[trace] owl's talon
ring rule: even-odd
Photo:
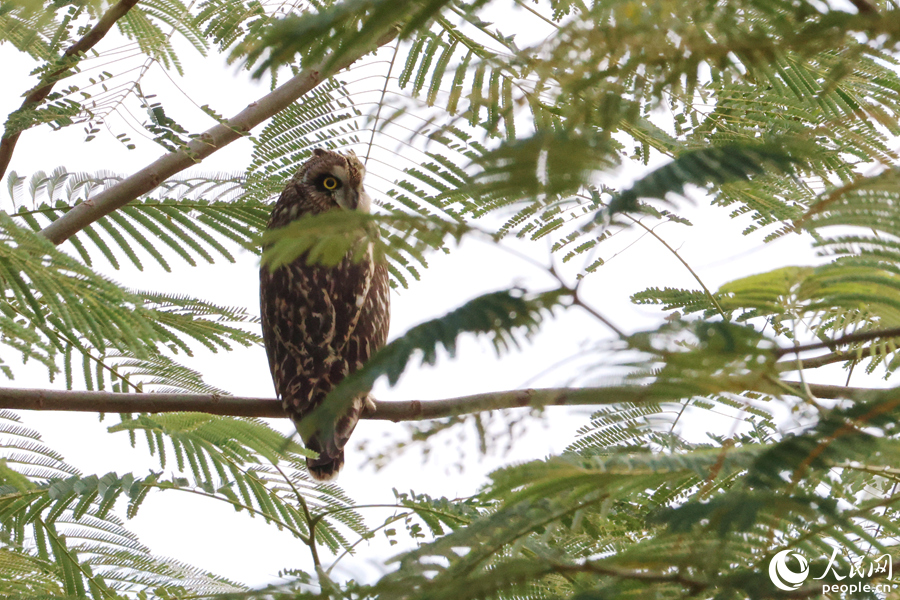
[[[377,411],[377,407],[374,400],[371,396],[367,396],[365,402],[365,412],[373,413]]]

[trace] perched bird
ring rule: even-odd
[[[260,290],[263,336],[276,392],[298,429],[300,421],[321,404],[330,391],[348,375],[361,367],[386,341],[390,319],[388,270],[384,263],[375,263],[371,246],[362,260],[349,253],[335,266],[307,263],[307,254],[302,255],[291,263],[271,270],[265,265],[260,270]],[[371,201],[363,186],[365,167],[352,151],[345,154],[315,148],[311,158],[303,164],[285,188],[273,209],[267,229],[277,229],[305,216],[331,211],[370,211]],[[371,401],[367,395],[355,399],[350,409],[331,427],[320,427],[303,435],[305,445],[319,454],[317,459],[307,459],[308,470],[315,480],[334,479],[344,462],[344,448],[364,408]]]

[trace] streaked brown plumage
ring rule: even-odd
[[[386,264],[374,262],[370,251],[362,261],[354,263],[348,254],[337,266],[309,265],[304,254],[290,264],[271,271],[266,266],[260,269],[260,289],[263,335],[276,392],[295,424],[314,410],[340,381],[363,365],[373,353],[385,344],[389,326],[389,282]],[[334,210],[370,210],[370,200],[363,187],[364,167],[352,151],[346,154],[316,149],[287,185],[273,209],[267,229],[279,228],[302,216]],[[355,400],[351,408],[336,424],[333,436],[319,431],[306,435],[305,445],[319,454],[318,459],[307,459],[308,470],[316,480],[333,479],[344,463],[344,448],[368,399],[366,395]]]

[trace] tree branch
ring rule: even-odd
[[[233,416],[269,418],[285,418],[286,414],[279,401],[271,398],[224,396],[213,394],[145,393],[115,393],[91,391],[66,391],[34,389],[0,388],[0,409],[16,409],[23,410],[126,413],[155,413],[189,411]],[[374,413],[366,411],[362,417],[367,419],[401,421],[432,419],[498,409],[532,406],[598,404],[607,403],[598,399],[598,392],[607,397],[607,388],[563,389],[533,389],[488,393],[442,400],[424,401],[375,401],[376,409]]]
[[[103,39],[115,23],[137,4],[138,0],[121,0],[106,11],[91,30],[65,51],[63,58],[72,57],[87,51]],[[41,83],[26,96],[18,110],[26,109],[43,101],[51,92],[56,82],[60,80],[65,73],[71,70],[74,65],[70,65],[54,71],[41,79]],[[8,167],[21,132],[10,135],[5,135],[0,142],[0,179],[4,175]]]
[[[353,52],[325,73],[319,65],[306,69],[270,93],[256,101],[232,118],[211,128],[177,151],[166,154],[141,170],[75,207],[42,230],[42,234],[56,244],[60,244],[85,227],[142,195],[151,191],[171,176],[198,163],[218,150],[243,136],[254,127],[276,114],[307,93],[336,72],[347,67],[366,54],[392,41],[398,33],[397,28],[393,28],[376,42],[376,47]]]
[[[844,352],[839,351],[811,358],[803,358],[801,362],[803,370],[817,368],[831,364],[859,359],[859,360],[870,357],[867,355],[860,356],[855,352]],[[776,368],[781,372],[787,372],[799,370],[798,362],[796,358],[793,358],[776,363]]]
[[[144,393],[114,393],[90,391],[66,391],[34,389],[0,388],[0,409],[47,411],[130,413],[201,412],[219,415],[266,418],[284,418],[286,415],[279,401],[269,398],[222,396],[214,394]],[[606,405],[627,402],[657,400],[641,388],[629,387],[608,387],[604,388],[563,388],[529,389],[493,392],[440,400],[375,401],[375,412],[365,411],[362,418],[371,420],[414,421],[449,417],[501,409],[563,405]],[[809,389],[816,397],[825,399],[848,398],[860,399],[885,390],[816,384],[809,384]],[[802,393],[802,384],[798,382],[782,382],[787,386]]]
[[[888,329],[867,331],[845,335],[826,342],[820,342],[781,348],[775,350],[776,357],[781,357],[788,354],[798,354],[807,351],[825,349],[833,349],[838,346],[847,345],[857,342],[900,337],[900,328],[890,328]]]

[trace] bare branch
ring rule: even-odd
[[[128,413],[157,413],[185,411],[243,417],[282,418],[286,416],[279,401],[269,398],[222,396],[213,394],[141,393],[114,393],[90,391],[67,391],[32,389],[0,388],[0,409],[51,411]],[[652,395],[641,388],[629,387],[608,387],[604,388],[563,388],[529,389],[493,392],[440,400],[375,401],[375,412],[366,411],[362,418],[371,420],[408,421],[428,420],[501,409],[563,405],[599,405],[656,400]],[[816,397],[825,399],[846,398],[860,399],[883,390],[829,385],[809,384],[809,389]],[[782,382],[787,386],[801,392],[801,384],[797,382]]]
[[[579,306],[605,325],[615,333],[622,339],[628,338],[626,337],[628,336],[611,321],[581,299],[576,290],[572,289],[573,304]],[[557,277],[562,284],[562,280]]]
[[[855,352],[844,352],[839,351],[807,359],[803,358],[800,364],[804,370],[817,368],[831,364],[856,360],[869,357],[866,355],[861,356]],[[798,371],[798,362],[796,358],[792,358],[788,360],[781,361],[776,364],[777,369],[782,372]]]
[[[797,391],[797,396],[803,396],[806,387],[816,398],[823,399],[846,399],[863,400],[868,396],[887,391],[886,389],[852,387],[836,385],[818,384],[814,384],[810,383],[805,385],[800,382],[783,381],[783,383]]]
[[[120,413],[153,413],[189,411],[223,415],[253,417],[286,417],[279,401],[269,398],[255,398],[201,394],[114,393],[91,391],[70,391],[34,389],[0,388],[0,408],[24,410]]]
[[[114,393],[91,391],[67,391],[32,389],[0,388],[0,409],[51,411],[130,413],[154,413],[187,411],[234,416],[269,418],[282,418],[287,417],[280,402],[271,398],[224,396],[213,394],[141,393]],[[579,388],[573,389],[532,389],[480,394],[450,399],[427,401],[376,401],[375,413],[367,412],[362,417],[367,419],[399,421],[424,420],[505,408],[570,404],[603,404],[609,401],[607,388]]]
[[[115,23],[137,4],[138,0],[121,0],[106,11],[91,30],[65,51],[63,58],[73,57],[80,53],[84,53],[102,40]],[[57,81],[75,66],[70,64],[43,77],[40,84],[31,91],[25,98],[19,110],[28,108],[41,102],[49,95]],[[21,132],[17,132],[11,135],[5,136],[0,141],[0,179],[4,175],[9,164]]]
[[[856,342],[869,341],[879,339],[887,339],[900,337],[900,328],[890,328],[888,329],[867,331],[845,335],[829,341],[779,348],[775,350],[775,355],[779,358],[788,354],[796,354],[807,351],[825,349],[833,349],[838,346],[848,345]]]
[[[398,30],[394,28],[376,42],[376,48],[368,48],[354,51],[327,72],[318,65],[303,71],[270,93],[249,105],[242,111],[224,123],[218,124],[194,139],[186,146],[161,157],[148,166],[77,206],[42,230],[42,234],[56,244],[60,244],[85,227],[142,195],[151,191],[171,176],[198,163],[215,152],[246,134],[254,127],[276,114],[307,93],[333,74],[347,67],[366,54],[390,42],[396,37]]]

